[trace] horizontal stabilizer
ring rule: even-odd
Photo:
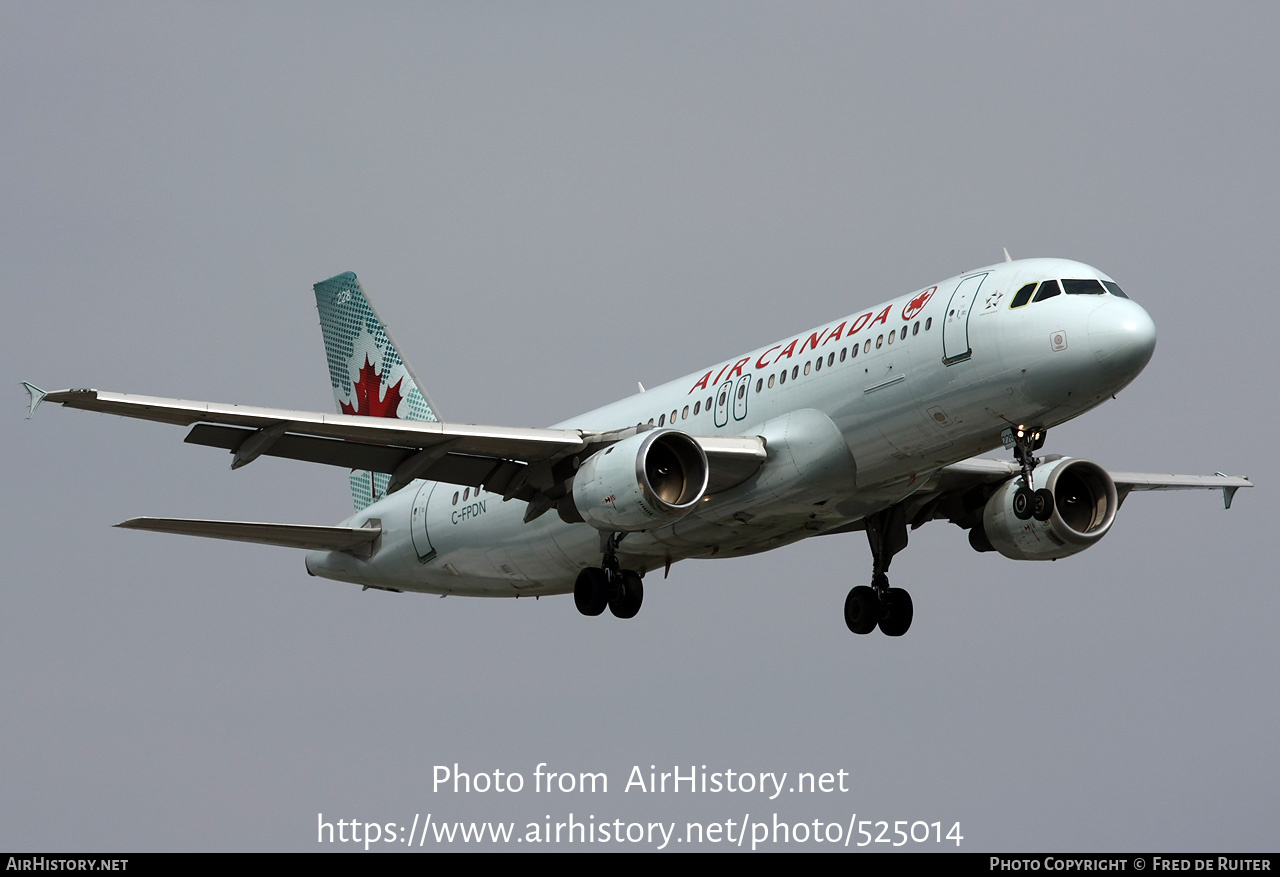
[[[382,534],[381,527],[365,527],[361,528],[191,519],[140,517],[127,520],[115,525],[121,528],[152,531],[314,550],[349,551],[370,545]]]

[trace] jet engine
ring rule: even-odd
[[[1082,459],[1060,458],[1035,467],[1032,487],[1047,488],[1054,496],[1052,515],[1046,521],[1018,519],[1013,510],[1014,496],[1021,483],[1021,478],[1013,478],[1001,485],[984,506],[981,523],[970,532],[970,543],[976,550],[996,550],[1006,557],[1019,560],[1052,560],[1073,555],[1093,545],[1106,534],[1113,522],[1119,503],[1114,481],[1100,465]]]
[[[597,529],[613,532],[639,531],[670,523],[693,510],[706,491],[709,473],[706,455],[694,439],[681,431],[667,429],[639,433],[599,451],[582,463],[575,474],[572,491],[573,503],[584,521]]]

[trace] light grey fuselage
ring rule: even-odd
[[[1112,294],[1064,294],[1010,308],[1014,294],[1028,284],[1050,279],[1111,281],[1109,277],[1082,263],[1051,258],[1002,263],[965,274],[852,314],[556,425],[602,431],[650,423],[696,436],[755,435],[764,437],[769,458],[748,480],[698,502],[696,510],[670,523],[624,536],[618,550],[623,566],[643,573],[681,559],[756,553],[848,525],[911,495],[939,468],[1001,447],[1001,432],[1014,425],[1050,428],[1096,406],[1133,380],[1152,356],[1155,326],[1139,304]],[[315,575],[397,590],[503,597],[571,592],[578,572],[601,561],[601,532],[584,523],[565,523],[554,511],[525,523],[526,504],[481,490],[434,482],[417,482],[372,504],[347,521],[350,526],[380,520],[382,536],[368,559],[341,552],[310,552],[306,568]]]

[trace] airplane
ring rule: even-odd
[[[854,633],[906,634],[915,613],[909,591],[888,584],[889,563],[907,544],[909,530],[940,518],[965,529],[972,548],[1019,560],[1057,560],[1088,549],[1107,534],[1123,501],[1135,490],[1219,489],[1227,509],[1246,477],[1114,473],[1091,461],[1056,455],[1037,456],[1049,430],[1107,401],[1137,377],[1153,355],[1157,335],[1152,318],[1107,275],[1081,262],[1047,258],[1010,260],[973,270],[731,358],[548,428],[484,426],[445,422],[351,272],[314,284],[337,415],[73,389],[47,393],[27,382],[29,419],[42,402],[189,427],[186,442],[228,450],[235,470],[267,455],[347,468],[356,513],[334,526],[141,517],[123,521],[118,527],[305,548],[307,573],[385,591],[514,598],[572,593],[582,615],[634,618],[644,601],[643,576],[682,560],[752,555],[818,535],[864,531],[872,553],[871,584],[851,587],[844,604],[845,625]],[[1003,447],[1013,459],[980,457]]]

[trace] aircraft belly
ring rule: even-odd
[[[495,596],[512,596],[522,593],[561,593],[571,590],[576,573],[598,549],[599,533],[585,525],[567,525],[552,513],[527,523],[523,519],[527,504],[516,500],[504,502],[502,496],[484,491],[453,504],[454,490],[438,491],[440,499],[433,497],[427,519],[437,556],[423,566],[426,576],[433,585],[449,584],[451,579],[466,579],[472,586],[493,592]]]
[[[830,417],[815,409],[801,409],[761,423],[754,431],[765,438],[770,458],[745,482],[714,496],[690,514],[669,525],[626,537],[622,550],[639,555],[704,556],[736,546],[759,550],[815,534],[831,525],[835,518],[834,503],[856,490],[857,469],[844,436]]]

